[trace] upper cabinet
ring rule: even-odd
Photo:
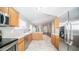
[[[57,17],[55,17],[54,22],[54,28],[59,28],[59,18]]]
[[[13,8],[11,7],[0,7],[0,12],[4,13],[5,14],[9,15],[9,24],[8,25],[12,27],[18,27],[19,25],[19,12]]]
[[[9,7],[9,11],[10,21],[9,25],[10,23],[10,26],[17,27],[19,26],[19,15],[18,11],[17,11],[13,8]]]
[[[8,15],[8,12],[9,8],[7,7],[0,7],[0,12],[7,13]]]

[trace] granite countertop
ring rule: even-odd
[[[23,37],[32,33],[30,30],[29,32],[20,34],[13,37],[14,38],[18,39],[17,38],[19,39]]]
[[[19,39],[23,37],[32,33],[32,31],[28,31],[30,32],[22,33],[15,33],[7,34],[9,35],[2,37],[5,38],[12,38]]]
[[[32,31],[28,31],[30,32],[22,33],[17,33],[9,35],[8,35],[5,37],[3,37],[1,42],[0,43],[0,48],[4,47],[5,46],[14,42],[23,37],[32,33]]]

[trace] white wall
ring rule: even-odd
[[[25,28],[26,28],[26,24],[25,21],[24,21],[21,19],[19,19],[19,27],[20,29]]]

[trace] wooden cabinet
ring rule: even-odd
[[[18,27],[19,25],[19,12],[14,9],[15,8],[9,7],[0,7],[0,12],[4,12],[2,13],[9,15],[10,19],[9,20],[9,25],[12,27]]]
[[[52,35],[51,33],[51,41],[54,46],[58,49],[59,49],[59,40],[60,42],[59,33],[59,18],[57,17],[55,17],[53,24],[54,25],[53,28],[54,31]]]
[[[9,9],[8,7],[7,7],[0,7],[0,12],[7,13],[8,15]]]
[[[17,27],[19,26],[19,13],[13,8],[9,7],[9,11],[10,21],[9,25],[10,23],[10,26]]]
[[[18,39],[17,44],[18,48],[16,49],[19,51],[23,51],[27,49],[29,45],[32,40],[32,34],[28,34],[30,35],[27,35],[22,38]]]
[[[18,49],[17,47],[18,51],[24,51],[25,49],[24,42],[24,38],[20,38],[22,39],[18,39],[17,43]]]
[[[58,35],[54,35],[54,33],[51,37],[51,41],[54,46],[58,49],[59,49],[59,43],[60,39]]]
[[[28,34],[30,35],[27,35],[27,38],[30,43],[32,40],[32,34]]]
[[[55,35],[51,35],[51,41],[55,46]]]
[[[60,39],[58,35],[56,35],[55,38],[55,45],[58,50],[59,48],[59,43]]]
[[[42,40],[43,38],[43,32],[33,32],[32,35],[33,40]]]
[[[54,22],[54,28],[59,28],[59,18],[57,17],[55,17]]]

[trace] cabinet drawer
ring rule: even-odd
[[[32,40],[32,34],[31,34],[26,37],[28,37],[28,41],[31,42]]]
[[[57,17],[55,17],[54,22],[54,26],[55,30],[57,28],[59,28],[59,18]]]
[[[22,38],[20,39],[18,39],[17,43],[19,44],[20,43],[25,40]]]

